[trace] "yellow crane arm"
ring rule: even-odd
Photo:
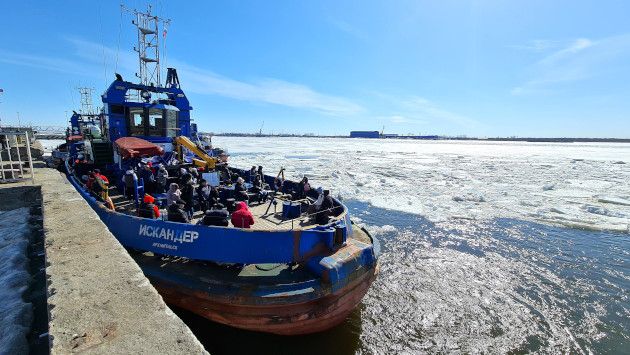
[[[174,138],[174,141],[177,145],[185,147],[199,157],[201,159],[193,159],[194,164],[201,167],[205,167],[209,169],[215,169],[217,159],[207,154],[206,151],[193,142],[187,137],[183,136],[178,136]]]

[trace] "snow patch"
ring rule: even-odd
[[[8,353],[28,353],[27,335],[30,330],[32,318],[32,305],[24,301],[23,295],[28,289],[31,277],[28,271],[28,260],[27,256],[29,208],[24,208],[7,211],[0,211],[0,261],[0,308],[0,347]]]

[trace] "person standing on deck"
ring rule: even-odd
[[[159,169],[157,173],[157,180],[156,178],[158,191],[160,193],[164,193],[166,190],[166,188],[169,176],[168,172],[164,165],[160,165]]]
[[[126,198],[130,200],[134,198],[134,190],[138,179],[136,174],[134,170],[132,169],[128,169],[130,170],[127,170],[124,177],[123,176],[123,180],[125,187],[125,189],[124,194]]]
[[[257,173],[260,177],[264,184],[265,181],[263,172],[263,168],[262,166],[258,166],[258,171]]]
[[[181,201],[181,192],[179,189],[179,185],[176,183],[171,183],[169,187],[169,190],[166,195],[167,203],[167,207],[179,201]]]
[[[246,203],[241,201],[236,204],[236,210],[232,213],[231,220],[233,226],[239,228],[250,228],[254,224],[254,220],[253,216]]]
[[[249,172],[249,182],[252,183],[253,183],[254,179],[257,174],[256,166],[252,166],[252,167]]]
[[[153,193],[155,190],[155,176],[154,176],[150,166],[148,164],[144,164],[141,169],[140,174],[141,178],[143,178],[144,182],[145,191],[148,193]]]
[[[205,179],[201,179],[197,188],[197,200],[199,207],[200,211],[207,211],[210,207],[210,198],[211,188]]]
[[[194,187],[191,174],[186,174],[188,175],[184,175],[184,180],[183,185],[181,191],[181,198],[184,202],[186,206],[185,205],[185,210],[188,214],[191,219],[193,214],[194,200]]]

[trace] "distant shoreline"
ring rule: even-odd
[[[568,137],[564,138],[556,138],[552,137],[546,138],[520,137],[498,137],[488,138],[466,137],[459,137],[439,136],[436,138],[419,138],[412,136],[398,136],[394,137],[388,136],[379,138],[360,138],[367,139],[410,140],[449,140],[472,141],[502,141],[525,142],[548,143],[630,143],[630,138],[572,138]],[[318,138],[351,138],[350,136],[344,135],[325,135],[303,134],[259,134],[237,133],[213,133],[212,136],[235,137],[277,137]]]

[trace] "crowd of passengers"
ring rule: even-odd
[[[266,202],[272,194],[289,194],[293,200],[306,200],[309,196],[315,201],[310,203],[307,213],[313,216],[317,224],[326,224],[336,208],[328,190],[312,190],[306,176],[288,192],[283,179],[276,177],[272,187],[265,183],[262,166],[253,166],[247,174],[248,185],[243,177],[226,169],[220,171],[221,180],[227,185],[233,186],[233,198],[226,199],[228,206],[223,204],[219,188],[208,184],[195,167],[183,167],[176,171],[171,171],[175,176],[169,176],[169,172],[163,164],[156,167],[149,163],[139,163],[137,168],[127,171],[123,179],[125,196],[129,199],[134,199],[134,181],[140,178],[144,181],[145,194],[137,209],[137,215],[146,218],[160,218],[160,211],[154,195],[165,193],[167,221],[183,223],[192,223],[194,211],[203,211],[203,216],[196,224],[211,226],[232,226],[240,228],[250,228],[256,222],[249,208],[249,204]]]

